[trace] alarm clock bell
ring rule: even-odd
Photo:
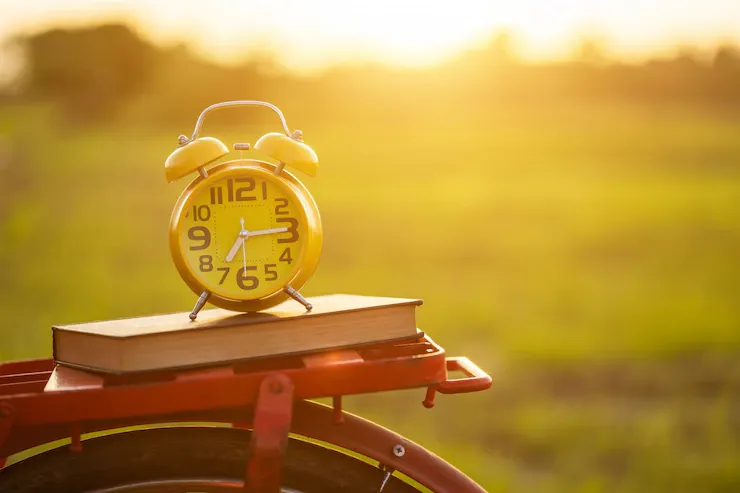
[[[198,137],[203,115],[209,111],[221,107],[221,103],[208,108],[204,111],[197,123],[193,136],[189,139],[182,134],[178,139],[179,147],[169,155],[165,163],[165,173],[167,181],[171,183],[197,170],[203,177],[208,176],[204,166],[212,163],[228,154],[228,147],[221,141],[213,137]],[[302,141],[302,133],[299,129],[289,134],[285,125],[286,133],[273,132],[266,134],[259,138],[251,149],[278,163],[276,173],[280,173],[284,166],[292,167],[310,176],[315,176],[318,168],[318,159],[315,151]],[[238,143],[234,145],[235,150],[245,150],[250,148],[249,144]],[[233,105],[241,103],[253,103],[252,102],[229,102]],[[260,105],[271,105],[264,103]]]
[[[183,145],[172,152],[165,162],[165,173],[167,181],[171,183],[215,161],[228,154],[229,150],[224,143],[217,139],[212,137],[202,137]]]

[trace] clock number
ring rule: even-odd
[[[210,187],[210,202],[212,205],[219,204],[223,204],[223,190],[220,186],[218,187]]]
[[[227,180],[227,197],[229,202],[238,201],[249,201],[256,200],[256,196],[248,196],[246,193],[253,191],[256,185],[254,178],[249,177],[247,178],[239,178]],[[238,187],[234,191],[234,182],[239,183],[246,183],[247,185],[242,187]]]
[[[244,195],[244,193],[253,191],[256,187],[254,178],[248,177],[250,178],[236,178],[236,183],[247,183],[248,185],[244,187],[237,187],[236,192],[236,201],[247,201],[256,200],[256,196],[248,196]]]
[[[278,202],[279,204],[275,206],[275,215],[286,215],[290,213],[286,210],[282,209],[287,209],[289,201],[285,198],[275,198],[275,202]]]
[[[199,268],[201,272],[211,272],[213,269],[213,259],[211,255],[203,255],[198,258],[200,263]]]
[[[275,264],[266,264],[264,265],[265,275],[265,280],[268,281],[273,281],[277,279],[278,278],[278,274],[276,270],[273,270],[278,266]],[[267,277],[267,276],[271,276],[272,277]]]
[[[263,200],[267,200],[267,183],[266,181],[262,181],[262,198]]]
[[[276,221],[278,223],[289,223],[288,231],[285,233],[290,233],[291,236],[288,238],[280,238],[276,241],[279,243],[292,243],[297,241],[299,237],[299,234],[297,229],[298,225],[297,219],[288,217],[290,218],[277,218]]]
[[[211,214],[210,209],[207,205],[203,205],[199,206],[193,205],[193,220],[196,221],[200,220],[201,221],[209,221]]]
[[[217,268],[217,271],[223,271],[224,273],[222,277],[219,282],[219,285],[223,284],[230,271],[230,267],[223,267],[221,268]]]
[[[246,275],[245,270],[248,271],[257,270],[257,266],[247,266],[244,268],[238,268],[236,278],[237,283],[241,289],[245,290],[249,290],[256,289],[259,284],[259,280],[256,276],[252,276]]]
[[[188,230],[188,238],[193,241],[203,242],[199,245],[193,245],[188,248],[192,251],[197,250],[202,250],[206,249],[210,246],[211,240],[211,236],[210,232],[206,227],[202,226],[194,226]]]
[[[289,247],[282,252],[279,258],[279,261],[284,262],[286,262],[290,265],[292,262],[291,252]]]

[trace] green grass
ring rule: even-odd
[[[453,354],[466,354],[494,375],[494,387],[483,395],[441,396],[433,412],[420,407],[421,391],[351,398],[347,407],[430,447],[492,491],[736,491],[740,486],[740,421],[740,222],[740,121],[708,112],[675,109],[661,113],[632,108],[598,107],[562,112],[508,113],[467,125],[435,118],[366,123],[353,120],[301,122],[307,141],[322,159],[318,178],[304,180],[320,206],[326,235],[322,262],[305,293],[347,292],[424,298],[419,326]],[[167,225],[172,204],[186,183],[165,184],[163,162],[184,129],[162,129],[122,123],[79,129],[58,127],[45,108],[8,108],[0,117],[0,134],[6,134],[0,165],[0,360],[45,356],[50,353],[50,324],[190,309],[195,299],[174,270],[167,247]],[[247,137],[233,133],[225,141],[254,141],[264,129],[246,128]]]

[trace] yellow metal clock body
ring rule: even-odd
[[[310,310],[311,306],[298,292],[312,275],[318,264],[322,243],[322,230],[319,211],[313,198],[307,189],[286,167],[291,167],[313,176],[317,172],[318,160],[313,150],[302,142],[300,130],[290,134],[282,114],[275,106],[256,101],[235,101],[213,105],[206,109],[199,118],[192,138],[179,137],[179,146],[166,161],[165,170],[168,181],[175,181],[197,170],[198,175],[186,188],[177,201],[170,220],[169,233],[170,250],[177,270],[186,284],[200,297],[189,317],[194,320],[206,301],[225,309],[247,312],[259,311],[275,305],[291,297]],[[269,133],[259,139],[252,149],[278,162],[272,163],[262,159],[242,159],[225,162],[206,168],[228,153],[228,148],[220,141],[211,137],[196,138],[205,114],[214,109],[241,105],[269,107],[280,116],[285,133]],[[253,152],[248,144],[234,144],[235,149]]]

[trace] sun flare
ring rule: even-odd
[[[225,62],[241,60],[255,51],[274,55],[284,64],[297,69],[311,69],[339,62],[375,61],[407,66],[427,65],[455,55],[461,50],[485,43],[500,31],[513,33],[516,54],[526,59],[547,59],[568,57],[583,36],[605,41],[610,52],[623,56],[644,56],[685,44],[707,46],[739,39],[736,27],[740,21],[740,3],[726,0],[705,0],[699,9],[687,2],[627,0],[564,0],[557,2],[546,0],[530,0],[523,2],[494,2],[487,0],[457,0],[453,2],[406,0],[376,0],[372,2],[321,0],[309,2],[293,0],[213,0],[206,5],[195,2],[132,0],[123,3],[92,0],[31,0],[5,6],[0,23],[0,38],[25,30],[37,30],[56,25],[77,25],[105,20],[125,20],[137,25],[146,36],[165,44],[185,42],[207,57]]]

